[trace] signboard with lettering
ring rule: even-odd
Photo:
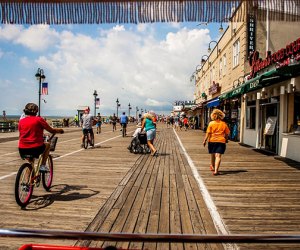
[[[219,83],[215,83],[215,81],[213,81],[212,84],[209,89],[209,93],[210,95],[215,94],[219,92],[221,88],[220,89]]]
[[[277,117],[275,116],[270,116],[272,117],[268,117],[264,131],[264,135],[272,135],[274,134],[277,121]]]
[[[195,104],[195,101],[175,101],[174,104],[176,106],[181,106],[179,105],[186,106],[190,105],[190,106]]]
[[[266,54],[267,54],[265,59],[260,58],[259,53],[258,51],[254,51],[250,56],[249,58],[249,62],[251,69],[250,76],[248,77],[252,78],[256,76],[257,72],[258,72],[270,66],[271,65],[276,63],[277,67],[282,67],[289,64],[292,58],[297,61],[300,59],[300,38],[298,38],[298,39],[286,45],[286,47],[279,50],[273,53],[269,52],[268,50]]]
[[[256,19],[254,15],[250,14],[248,14],[247,21],[247,50],[248,56],[256,50]]]

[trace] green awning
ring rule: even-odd
[[[278,69],[273,69],[253,78],[245,82],[245,83],[238,87],[230,91],[224,93],[219,96],[219,99],[222,100],[231,98],[236,97],[249,92],[253,91],[257,89],[260,89],[267,85],[274,80],[274,77],[281,79],[285,76],[278,71]]]

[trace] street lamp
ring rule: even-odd
[[[117,118],[118,116],[118,110],[121,105],[120,103],[119,105],[119,102],[118,97],[116,101],[117,105]]]
[[[130,110],[132,109],[130,103],[128,105],[128,115],[130,118]]]
[[[43,69],[39,68],[38,67],[37,73],[35,75],[36,78],[39,82],[39,89],[38,96],[39,94],[38,107],[39,107],[38,112],[38,116],[40,116],[41,104],[40,106],[41,98],[41,85],[44,80],[47,77],[45,77]]]
[[[96,90],[95,89],[93,94],[94,96],[94,116],[96,116],[96,108],[97,98],[98,94]]]
[[[136,120],[138,120],[138,115],[137,115],[139,110],[137,106],[136,107]]]
[[[201,62],[202,68],[206,62],[209,58],[209,56],[207,55],[203,55],[201,58]],[[206,59],[203,58],[206,57]]]
[[[218,43],[217,41],[212,41],[209,43],[208,52],[209,53],[211,53],[212,50],[210,46],[211,43],[216,43],[217,51],[217,56],[219,54]]]

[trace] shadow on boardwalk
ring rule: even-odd
[[[244,147],[234,142],[229,142],[220,170],[221,174],[213,177],[209,169],[209,155],[201,143],[204,135],[201,131],[191,130],[189,131],[179,131],[178,135],[182,142],[185,149],[191,158],[198,172],[206,185],[229,234],[299,234],[300,214],[300,173],[294,169],[299,167],[298,162],[291,168],[285,162],[276,160],[276,158],[264,155],[248,147]],[[161,129],[158,133],[158,137],[155,143],[159,151],[159,157],[152,157],[148,155],[141,155],[86,230],[102,232],[151,233],[202,234],[217,234],[213,221],[204,201],[195,178],[172,129]],[[194,249],[222,249],[222,245],[211,244],[141,243],[114,243],[119,247],[137,249],[179,249],[188,247]],[[269,249],[277,249],[278,245],[240,244],[240,249],[259,249],[267,247]],[[76,245],[98,247],[113,243],[80,241]],[[296,245],[288,245],[286,249],[294,249]]]

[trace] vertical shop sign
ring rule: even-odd
[[[247,35],[248,39],[247,44],[247,48],[248,58],[250,54],[256,50],[256,19],[254,15],[250,14],[248,14],[247,23]]]

